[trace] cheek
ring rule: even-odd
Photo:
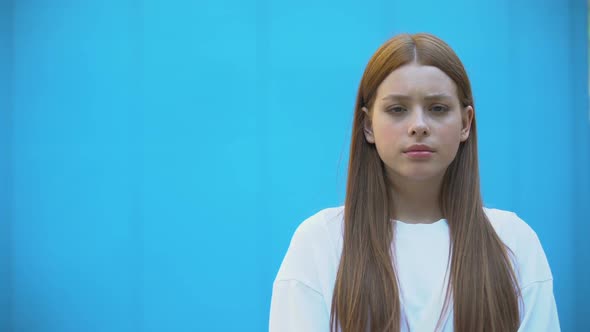
[[[454,126],[446,126],[439,129],[437,137],[439,141],[440,146],[445,149],[445,153],[449,158],[454,158],[454,157],[461,142],[461,126],[452,125]]]
[[[440,139],[448,143],[459,142],[460,142],[461,136],[460,127],[455,128],[453,127],[450,128],[449,127],[442,129],[440,132]]]
[[[398,124],[390,120],[381,118],[376,121],[373,128],[374,130],[376,145],[389,146],[398,142],[401,136],[404,132],[403,128]]]

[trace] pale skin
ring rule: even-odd
[[[435,67],[411,63],[398,68],[388,75],[378,88],[374,103],[370,110],[363,106],[363,111],[368,115],[364,127],[365,138],[370,144],[375,144],[379,155],[385,165],[394,195],[394,218],[407,223],[432,223],[443,218],[439,201],[440,190],[445,171],[456,155],[460,144],[468,139],[474,114],[472,106],[463,107],[459,100],[456,84],[442,71]],[[421,144],[428,152],[415,153],[416,144]]]

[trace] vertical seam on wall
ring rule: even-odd
[[[520,57],[518,38],[521,34],[517,33],[510,33],[513,31],[517,31],[515,22],[517,22],[514,16],[517,12],[514,7],[516,2],[512,1],[506,1],[506,13],[508,24],[508,43],[510,47],[505,50],[508,54],[508,64],[514,79],[511,84],[513,88],[508,90],[509,100],[515,100],[514,107],[519,110],[522,107],[521,100],[518,95],[514,93],[522,83],[521,78],[520,66],[518,66],[519,60],[515,57]],[[520,187],[522,188],[521,183],[522,161],[518,149],[511,149],[511,159],[516,166],[512,168],[513,170],[510,175],[511,179],[510,184],[513,195],[512,198],[514,202],[513,210],[517,211],[521,211],[523,207],[522,204]],[[512,121],[510,129],[511,138],[513,139],[521,125]],[[518,116],[516,119],[520,119]]]
[[[13,181],[13,143],[14,129],[12,115],[14,111],[13,95],[14,87],[14,30],[14,1],[8,1],[8,13],[9,20],[8,25],[8,42],[9,46],[8,59],[8,68],[9,74],[7,86],[8,90],[6,95],[7,99],[7,131],[6,136],[8,141],[6,145],[7,147],[7,187],[6,189],[8,197],[7,208],[7,221],[6,225],[7,231],[7,242],[6,246],[7,250],[7,289],[7,324],[8,331],[13,331],[13,310],[12,306],[14,297],[13,290],[13,236],[12,232],[13,214],[14,199],[13,190],[14,186]]]
[[[572,84],[571,95],[573,115],[571,120],[572,142],[578,152],[573,154],[572,167],[571,165],[573,199],[571,203],[572,215],[574,224],[572,237],[574,242],[575,262],[584,266],[585,255],[583,254],[588,246],[587,242],[580,237],[585,232],[580,232],[580,228],[587,227],[586,223],[588,215],[587,197],[590,184],[588,170],[588,161],[590,157],[590,143],[588,139],[588,133],[590,133],[590,118],[588,80],[588,4],[588,0],[569,0],[569,35],[570,63],[569,68]],[[586,268],[577,269],[577,264],[573,264],[571,272],[578,284],[583,286],[581,290],[574,292],[572,304],[576,311],[573,316],[577,319],[572,323],[576,327],[587,326],[589,309],[584,304],[590,288],[586,285],[586,281],[589,276]],[[582,45],[581,52],[577,52],[577,45]]]
[[[133,66],[129,73],[132,77],[130,79],[132,83],[131,92],[133,103],[128,115],[129,135],[129,151],[130,161],[128,169],[130,173],[130,209],[129,234],[131,241],[130,255],[129,255],[132,279],[131,306],[130,310],[133,315],[133,326],[137,332],[144,331],[144,319],[145,315],[144,298],[145,287],[144,278],[144,255],[145,249],[144,228],[144,199],[143,195],[144,165],[144,147],[145,143],[143,110],[144,106],[144,93],[145,63],[144,59],[145,23],[143,0],[130,0],[130,32],[129,37],[132,44],[130,60]]]
[[[572,84],[570,99],[572,104],[571,106],[574,111],[577,107],[576,96],[576,76],[573,69],[576,65],[575,52],[569,52],[569,62],[568,67],[570,79]],[[572,41],[576,39],[575,30],[575,23],[572,19],[575,7],[572,1],[569,1],[568,6],[568,19],[569,36],[568,41],[569,45],[568,50],[572,45],[576,45]],[[573,219],[577,214],[576,208],[577,194],[577,189],[575,184],[572,180],[572,185],[571,189],[573,198],[570,207]],[[571,136],[572,143],[576,142],[577,135],[578,137],[575,110],[570,120],[572,129],[570,134]],[[575,232],[577,222],[574,218],[573,222],[572,233],[571,235],[573,240],[574,256],[578,256],[576,248],[580,245]],[[571,160],[570,173],[575,179],[577,171],[575,160]],[[577,294],[573,294],[573,308],[576,308],[577,298]],[[576,280],[577,278],[573,266],[571,272]],[[575,153],[572,154],[572,159],[575,159]],[[572,317],[578,317],[577,312]],[[573,326],[578,325],[574,321]],[[574,257],[574,262],[578,258]]]
[[[272,67],[270,53],[270,35],[269,37],[271,15],[269,15],[271,2],[267,0],[256,0],[256,58],[255,71],[256,79],[256,96],[255,101],[260,107],[258,108],[256,125],[259,169],[258,172],[257,219],[260,224],[256,233],[258,238],[256,242],[258,254],[263,258],[263,262],[269,262],[271,250],[267,247],[272,243],[268,239],[273,237],[266,237],[264,229],[273,234],[273,223],[269,221],[268,190],[269,161],[268,157],[269,151],[268,147],[269,135],[268,127],[269,107],[269,97],[270,93],[269,89],[270,71]],[[260,269],[259,281],[260,285],[259,289],[269,289],[266,277],[275,274],[272,270],[272,266],[265,265],[265,267]],[[267,307],[270,299],[264,296],[259,298],[266,303],[259,303],[261,308]],[[266,320],[261,318],[260,324],[263,325]]]

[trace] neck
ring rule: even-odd
[[[433,223],[443,218],[442,212],[439,201],[441,185],[442,185],[442,176],[435,179],[417,180],[397,177],[393,177],[392,183],[394,218],[407,223]]]

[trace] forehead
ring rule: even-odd
[[[412,63],[400,67],[395,70],[386,77],[377,90],[377,98],[381,98],[390,94],[398,94],[412,96],[420,96],[432,94],[447,94],[457,97],[457,91],[456,85],[451,78],[438,68],[433,66],[428,66]]]

